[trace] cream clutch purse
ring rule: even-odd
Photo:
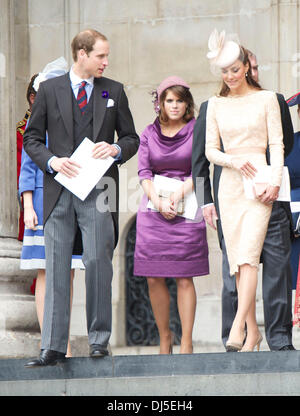
[[[172,192],[168,190],[160,189],[158,193],[159,198],[166,199],[170,199],[171,196],[173,192]],[[177,207],[177,214],[182,215],[184,212],[184,200],[180,200]]]
[[[254,183],[253,188],[254,186],[254,192],[256,197],[260,197],[266,190],[268,185],[268,183]]]

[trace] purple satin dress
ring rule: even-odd
[[[144,194],[137,213],[136,230],[136,242],[134,260],[134,275],[150,277],[191,277],[209,274],[208,251],[205,222],[200,209],[194,221],[177,216],[172,220],[167,220],[158,212],[146,208],[148,201],[147,196]],[[145,129],[140,138],[140,145],[138,153],[138,172],[140,181],[144,179],[151,179],[157,174],[182,180],[191,177],[191,162],[194,119],[189,122],[173,137],[167,137],[162,134],[158,119]]]

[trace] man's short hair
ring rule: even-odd
[[[248,49],[248,56],[251,60],[251,58],[257,60],[257,58],[255,54],[251,51]]]
[[[87,56],[93,49],[95,43],[97,39],[100,39],[104,41],[108,41],[107,40],[106,36],[99,32],[93,29],[87,29],[77,34],[72,41],[71,46],[73,59],[75,63],[77,60],[77,55],[78,51],[82,49],[86,51]]]

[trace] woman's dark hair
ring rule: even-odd
[[[176,96],[187,104],[187,108],[183,118],[184,121],[187,122],[191,120],[194,117],[195,107],[194,101],[191,93],[189,89],[180,85],[176,85],[168,88],[161,93],[159,101],[159,119],[160,123],[165,123],[168,121],[168,117],[164,109],[164,102],[167,95],[167,92],[172,91]]]
[[[32,94],[36,95],[37,93],[33,87],[33,84],[35,79],[38,75],[39,74],[34,74],[31,79],[27,89],[26,97],[29,104],[30,106],[31,104],[30,99],[30,95]]]
[[[249,57],[249,51],[242,46],[240,47],[241,51],[238,60],[240,60],[245,66],[248,62],[249,68],[246,74],[246,80],[249,86],[259,90],[262,90],[262,88],[258,82],[253,79],[252,74],[252,70],[251,63]],[[220,96],[227,96],[230,90],[230,88],[226,85],[227,84],[223,81],[221,89],[219,93]]]

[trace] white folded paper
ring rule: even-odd
[[[300,201],[292,201],[290,204],[291,208],[291,212],[293,213],[298,212],[300,212]]]
[[[69,178],[61,173],[58,173],[54,178],[61,184],[80,199],[84,201],[87,196],[96,185],[115,160],[110,156],[105,159],[96,159],[92,157],[92,151],[95,145],[95,143],[86,137],[81,143],[72,155],[70,159],[78,163],[81,167],[77,176],[75,177]]]
[[[272,177],[272,168],[269,164],[265,166],[261,166],[257,167],[256,166],[257,172],[254,179],[250,179],[243,177],[244,187],[246,198],[251,199],[256,199],[253,188],[255,183],[271,183]],[[279,201],[291,201],[290,182],[288,167],[284,166],[283,170],[281,186],[280,185],[279,195],[277,199]]]
[[[171,192],[175,192],[177,190],[182,186],[183,182],[180,180],[159,175],[155,175],[153,181],[154,187],[157,194],[161,190],[167,190]],[[184,210],[183,214],[178,215],[194,221],[197,212],[198,206],[196,196],[194,191],[185,197],[184,202]],[[147,208],[157,211],[152,203],[149,199],[147,206]]]

